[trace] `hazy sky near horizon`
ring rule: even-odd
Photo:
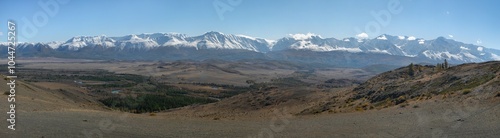
[[[36,42],[65,41],[74,36],[94,36],[98,35],[115,36],[121,36],[132,34],[163,32],[175,32],[195,36],[210,31],[217,31],[229,34],[240,34],[269,39],[278,39],[292,34],[303,33],[312,33],[327,37],[343,38],[354,37],[358,34],[366,32],[371,39],[383,34],[414,36],[418,38],[431,39],[442,36],[462,42],[480,45],[491,48],[500,49],[500,41],[498,33],[500,29],[500,1],[494,0],[343,0],[84,0],[1,0],[0,5],[0,33],[0,41],[6,41],[7,35],[7,20],[14,20],[18,26],[19,42]],[[46,6],[42,3],[57,3],[56,6],[52,5]]]

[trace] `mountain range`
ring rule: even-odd
[[[471,44],[467,44],[443,37],[439,37],[431,40],[427,40],[410,36],[395,36],[384,34],[372,39],[351,37],[342,39],[330,38],[325,38],[311,33],[305,34],[292,34],[277,40],[272,40],[241,35],[225,34],[213,31],[197,36],[188,36],[184,34],[172,33],[157,33],[133,35],[128,35],[119,37],[95,36],[76,36],[64,42],[32,43],[19,43],[17,49],[19,55],[26,56],[39,57],[39,56],[76,58],[113,59],[173,59],[177,58],[182,59],[229,58],[241,59],[252,58],[274,58],[279,57],[290,60],[290,56],[294,56],[299,61],[301,56],[307,59],[312,57],[319,58],[325,58],[317,56],[327,53],[333,54],[350,55],[370,55],[396,57],[415,59],[415,62],[439,62],[446,59],[453,63],[481,62],[495,60],[500,60],[500,50],[493,49]],[[0,43],[1,52],[6,52],[7,43]],[[284,54],[283,52],[293,53],[297,55]],[[305,56],[300,53],[310,53]]]

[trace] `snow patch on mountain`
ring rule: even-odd
[[[302,43],[298,46],[296,46],[296,49],[301,49],[315,51],[330,51],[335,50],[330,47],[326,46],[322,46],[311,44],[304,44],[304,42],[299,42]]]
[[[477,51],[483,51],[484,48],[482,47],[477,47]]]
[[[432,52],[428,50],[426,51],[424,51],[423,54],[427,57],[431,59],[441,60],[445,59],[452,60],[456,60],[464,62],[481,62],[486,61],[468,52],[453,54],[447,51],[445,52]]]
[[[275,40],[263,39],[269,46],[267,47],[271,47],[278,41]]]
[[[387,54],[392,55],[388,50],[381,50],[377,48],[373,49],[375,50],[368,50],[368,52],[377,53]]]
[[[355,36],[359,39],[368,39],[369,38],[368,34],[364,33],[361,33]]]
[[[413,55],[409,54],[404,51],[402,51],[403,55],[409,57],[417,57],[419,55]]]
[[[306,40],[311,39],[311,38],[316,36],[317,37],[321,38],[321,36],[311,33],[306,33],[308,34],[289,34],[290,36],[296,40]]]
[[[469,48],[462,46],[460,46],[460,49],[465,50],[471,50]]]
[[[431,59],[439,59],[437,60],[444,59],[449,59],[462,60],[462,57],[459,55],[452,54],[449,52],[448,51],[444,52],[433,52],[431,51],[427,50],[422,53],[427,57]]]
[[[377,39],[382,40],[387,40],[387,37],[384,35],[377,37]]]
[[[416,37],[412,36],[411,36],[406,39],[410,41],[416,40]]]
[[[337,46],[333,48],[334,49],[330,51],[344,51],[354,53],[364,52],[359,48],[354,48],[340,47]]]
[[[181,46],[196,47],[196,46],[198,42],[198,41],[193,42],[189,42],[184,39],[174,38],[172,38],[172,39],[164,43],[162,46]]]
[[[464,56],[473,60],[475,60],[479,59],[479,58],[475,56],[468,52],[466,52],[462,54],[464,55]]]
[[[491,53],[491,57],[493,60],[497,60],[500,61],[500,56],[495,54]]]
[[[417,41],[420,42],[418,43],[422,45],[425,44],[425,40],[421,39]]]
[[[46,43],[47,45],[53,49],[57,49],[58,48],[63,44],[64,44],[64,42],[58,41],[52,41],[54,42],[50,42]]]
[[[142,38],[136,35],[130,35],[122,38],[121,40],[116,43],[116,46],[119,46],[121,50],[122,49],[127,48],[144,49],[148,49],[159,46],[159,44],[155,41],[153,41],[150,37]]]
[[[244,35],[239,34],[241,35],[237,35],[235,36],[246,38],[252,40],[258,40],[256,38]]]

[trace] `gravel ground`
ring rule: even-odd
[[[494,137],[500,135],[500,106],[492,104],[476,106],[476,109],[460,113],[457,108],[452,108],[453,104],[447,103],[434,104],[430,103],[423,103],[421,108],[393,108],[361,112],[299,116],[278,115],[261,118],[254,118],[250,117],[233,120],[215,120],[203,118],[189,118],[163,115],[159,116],[140,115],[110,111],[76,110],[43,111],[33,112],[18,112],[17,130],[13,131],[6,128],[0,130],[1,137],[43,137],[47,138],[56,137]],[[3,123],[5,127],[8,123]]]

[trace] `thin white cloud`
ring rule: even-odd
[[[397,37],[401,40],[405,39],[405,36],[399,36]]]
[[[364,33],[361,33],[355,36],[359,39],[367,39],[369,37],[368,34],[367,34],[363,32]]]
[[[451,38],[455,37],[454,36],[450,34],[451,35],[447,35]]]

